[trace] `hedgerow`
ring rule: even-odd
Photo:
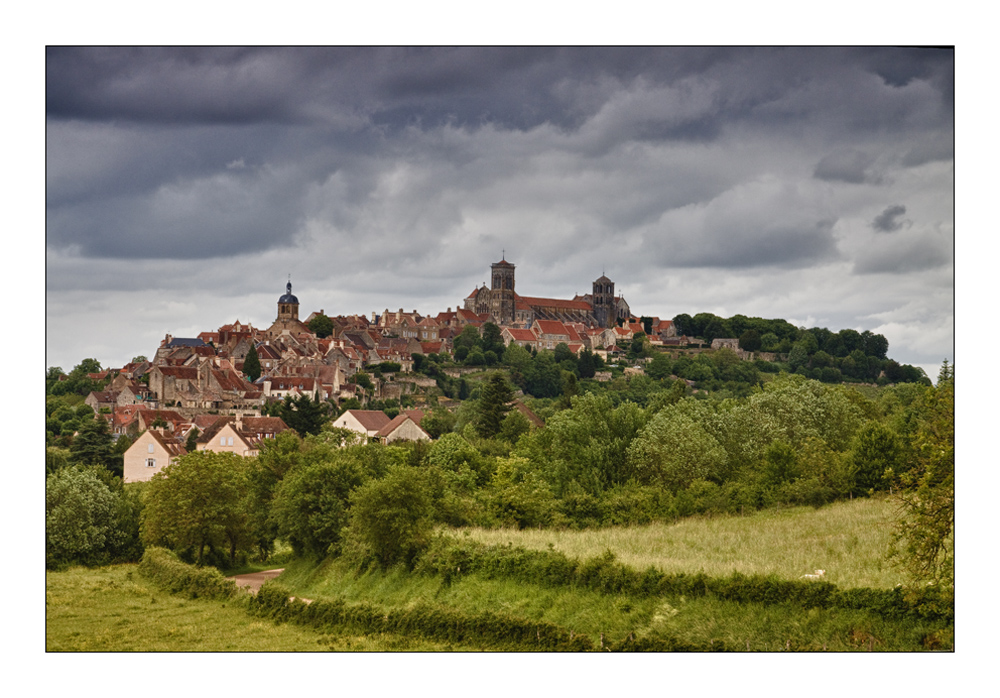
[[[172,551],[158,547],[147,547],[139,564],[139,572],[169,593],[184,593],[196,598],[228,599],[236,595],[238,589],[234,581],[226,579],[215,567],[197,567],[184,563]]]
[[[422,603],[406,608],[385,608],[369,603],[348,604],[343,598],[321,599],[308,603],[292,597],[290,588],[269,580],[249,602],[250,613],[279,622],[292,622],[322,630],[347,630],[364,633],[394,633],[406,635],[420,635],[428,638],[468,645],[479,645],[487,649],[555,651],[584,651],[594,649],[594,642],[586,635],[579,635],[551,623],[528,620],[491,612],[468,613]]]
[[[954,619],[954,598],[949,590],[932,586],[915,589],[838,589],[833,583],[783,579],[775,575],[746,575],[736,572],[726,577],[710,577],[704,574],[665,573],[651,567],[641,572],[619,562],[611,551],[587,560],[572,559],[560,552],[532,550],[509,546],[489,546],[474,542],[452,540],[442,536],[437,538],[416,563],[415,570],[420,573],[441,575],[448,584],[460,575],[475,573],[487,578],[506,578],[549,586],[568,586],[611,594],[623,594],[643,597],[667,595],[697,597],[710,595],[719,599],[743,603],[755,602],[771,604],[792,602],[807,608],[841,608],[871,611],[887,618],[915,617],[950,621]]]

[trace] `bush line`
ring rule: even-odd
[[[484,649],[514,651],[609,651],[614,652],[683,651],[730,651],[724,642],[692,643],[672,637],[635,637],[631,635],[618,641],[601,638],[598,645],[587,635],[573,633],[560,626],[542,621],[535,621],[489,612],[467,613],[420,603],[412,607],[387,609],[368,603],[349,604],[342,598],[312,601],[308,604],[291,596],[291,589],[275,581],[268,581],[249,602],[250,613],[277,622],[292,622],[319,630],[343,629],[364,633],[392,633],[404,635],[416,635],[448,642],[481,645]]]
[[[886,590],[865,588],[839,589],[833,583],[782,579],[774,575],[746,575],[736,572],[726,577],[710,577],[704,574],[664,573],[651,566],[642,572],[618,562],[611,550],[598,557],[581,561],[556,551],[541,551],[509,546],[488,546],[477,542],[453,540],[440,535],[416,562],[415,571],[442,576],[446,585],[459,575],[475,572],[487,578],[505,578],[550,586],[567,586],[612,594],[624,594],[642,597],[667,595],[696,597],[710,595],[720,599],[742,603],[755,602],[770,604],[792,602],[806,607],[839,608],[870,611],[886,618],[898,619],[909,616],[924,619],[954,620],[954,599],[952,591],[932,586],[916,589],[897,588]]]
[[[204,567],[200,568],[184,563],[172,551],[158,547],[147,547],[138,567],[140,573],[168,592],[188,594],[192,598],[228,599],[234,597],[238,589],[234,581],[226,579],[215,567]]]

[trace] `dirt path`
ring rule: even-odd
[[[245,588],[252,594],[256,594],[265,582],[278,576],[284,571],[284,567],[255,573],[234,576],[226,578],[235,581],[238,587]],[[312,603],[312,599],[307,599],[303,598],[300,600],[308,604]],[[294,596],[289,600],[296,600]]]
[[[284,571],[284,567],[255,573],[234,576],[227,578],[234,580],[238,587],[246,588],[252,593],[256,594],[265,582],[277,576]]]

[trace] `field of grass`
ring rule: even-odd
[[[576,558],[592,558],[610,549],[621,562],[638,570],[653,566],[665,572],[705,573],[711,576],[726,576],[735,571],[745,574],[774,574],[791,580],[819,568],[826,570],[826,580],[842,587],[891,588],[906,581],[904,574],[886,560],[899,505],[893,497],[840,502],[818,509],[806,507],[761,511],[745,516],[693,517],[669,524],[576,531],[562,530],[467,529],[453,534],[489,545],[511,544],[529,549],[554,549]]]
[[[46,651],[124,652],[128,651],[177,652],[395,651],[436,651],[446,647],[418,638],[389,635],[331,635],[288,624],[277,624],[250,616],[240,603],[187,598],[166,593],[149,584],[137,571],[135,564],[90,569],[81,567],[46,574]]]
[[[724,646],[730,649],[757,651],[807,650],[812,651],[912,651],[950,647],[953,629],[939,622],[909,619],[889,620],[862,610],[806,608],[792,603],[780,604],[736,603],[713,598],[673,596],[639,598],[626,595],[608,595],[589,590],[528,584],[506,579],[486,579],[471,573],[445,584],[439,577],[415,575],[398,568],[387,572],[371,571],[359,574],[339,561],[328,561],[319,565],[300,561],[289,566],[279,580],[305,598],[342,598],[350,604],[369,603],[388,609],[409,609],[420,603],[476,614],[490,612],[551,624],[588,636],[597,644],[602,635],[607,642],[619,642],[627,637],[674,638],[690,644]]]
[[[349,604],[371,604],[384,610],[434,607],[473,617],[487,612],[554,625],[598,641],[620,642],[629,637],[670,640],[692,645],[756,651],[808,650],[813,651],[912,651],[953,648],[954,623],[914,618],[891,619],[869,611],[844,608],[809,608],[790,602],[740,603],[710,596],[666,595],[647,597],[603,593],[573,586],[545,586],[466,573],[447,578],[398,569],[360,573],[342,560],[289,560],[279,581],[296,596],[314,599],[342,599]],[[448,534],[485,543],[558,550],[569,556],[589,560],[610,549],[622,563],[641,570],[652,565],[668,572],[702,573],[719,578],[737,571],[746,574],[773,574],[792,579],[817,568],[827,569],[827,580],[841,587],[890,588],[904,578],[885,561],[896,504],[887,498],[838,503],[818,510],[803,508],[756,513],[750,516],[689,519],[668,525],[586,531],[459,531]],[[322,632],[288,623],[278,624],[249,615],[242,600],[223,602],[166,594],[149,583],[132,564],[93,569],[78,568],[46,574],[46,647],[50,651],[464,651],[492,648],[473,643],[457,645],[413,635]]]

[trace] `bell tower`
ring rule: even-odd
[[[279,298],[278,303],[278,314],[277,321],[288,320],[299,321],[299,302],[296,296],[292,295],[292,285],[290,279],[286,286],[286,293]]]
[[[515,317],[515,266],[504,259],[491,265],[492,274],[491,295],[491,306],[490,311],[499,325],[512,325]]]
[[[614,327],[616,318],[615,285],[609,278],[603,275],[593,282],[592,292],[594,315],[595,319],[600,326],[607,328]]]

